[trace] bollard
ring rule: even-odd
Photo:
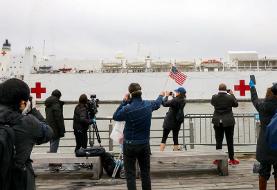
[[[109,140],[109,151],[113,151],[113,141],[110,137]],[[113,126],[111,122],[109,124],[109,138],[111,133],[112,132]]]
[[[189,124],[190,138],[190,148],[193,149],[194,149],[194,132],[192,118],[189,119]]]

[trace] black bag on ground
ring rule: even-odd
[[[107,152],[105,153],[101,156],[101,158],[102,164],[104,169],[107,174],[107,175],[111,177],[113,173],[114,169],[116,165],[115,159],[114,158],[112,154]],[[121,169],[121,168],[120,166],[117,172],[116,176],[118,176],[119,173]]]
[[[101,156],[105,153],[105,149],[102,147],[95,146],[95,147],[86,148],[86,149],[81,148],[76,151],[75,153],[76,157],[86,157]]]
[[[14,145],[14,139],[15,139],[14,135],[14,131],[10,126],[6,125],[0,124],[0,172],[0,188],[1,190],[5,190],[10,189],[11,180],[12,175],[12,171],[14,163],[14,150],[15,152]]]

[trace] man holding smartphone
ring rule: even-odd
[[[228,90],[229,92],[227,93],[227,89],[226,85],[222,83],[221,85],[220,83],[218,90],[219,90],[218,94],[213,95],[211,101],[211,103],[214,107],[214,112],[212,120],[212,122],[214,125],[215,134],[216,142],[216,149],[222,149],[222,142],[225,134],[226,139],[228,148],[229,159],[229,163],[230,165],[234,165],[239,164],[239,160],[235,159],[234,158],[234,148],[233,141],[234,129],[235,121],[232,110],[232,107],[238,107],[238,103],[234,95],[232,90]],[[214,160],[214,164],[218,164],[218,160]]]

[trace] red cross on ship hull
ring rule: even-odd
[[[234,85],[234,89],[235,91],[239,91],[240,92],[240,96],[245,96],[246,91],[250,91],[250,86],[249,85],[245,85],[245,80],[240,80],[240,84],[238,85]]]
[[[40,82],[36,82],[35,84],[35,88],[31,88],[31,93],[35,93],[37,99],[40,99],[41,98],[41,94],[44,93],[46,93],[46,88],[42,88],[41,85],[41,83]]]

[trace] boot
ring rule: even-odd
[[[178,145],[174,145],[173,147],[173,151],[181,151],[181,147]]]
[[[265,177],[259,176],[259,190],[266,190],[267,188],[267,179]],[[276,180],[275,182],[275,187],[276,185]]]
[[[160,146],[160,151],[164,151],[165,147],[165,143],[161,143]]]

